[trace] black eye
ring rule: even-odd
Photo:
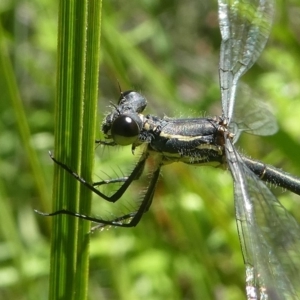
[[[129,145],[134,143],[138,137],[140,132],[139,127],[136,121],[134,120],[129,116],[124,115],[119,117],[113,122],[111,129],[111,133],[112,137],[116,144],[124,146]]]

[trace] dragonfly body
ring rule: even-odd
[[[99,141],[100,144],[111,145],[120,144],[114,140],[121,136],[123,144],[132,144],[132,152],[140,145],[145,144],[147,149],[144,151],[157,157],[160,165],[168,164],[174,162],[183,162],[189,164],[219,166],[224,165],[225,158],[223,131],[226,130],[222,118],[218,117],[210,118],[194,118],[178,119],[166,117],[161,118],[151,115],[143,116],[142,111],[146,106],[146,101],[144,97],[135,91],[128,91],[121,94],[118,106],[114,106],[112,112],[107,115],[102,126],[103,133],[106,135],[106,141]],[[140,99],[139,103],[136,99]],[[130,102],[134,102],[132,106]]]
[[[153,139],[149,144],[149,151],[153,151],[157,153],[161,153],[163,162],[164,164],[176,161],[177,162],[183,162],[189,164],[202,165],[221,166],[225,161],[224,145],[222,143],[222,139],[223,135],[219,128],[221,126],[217,118],[205,118],[183,119],[177,119],[163,118],[161,129],[158,136]]]
[[[135,168],[129,176],[90,184],[64,164],[58,161],[51,155],[54,161],[100,197],[111,202],[119,200],[132,182],[138,179],[143,172],[146,161],[151,155],[157,159],[143,200],[137,210],[111,220],[100,219],[63,209],[50,214],[42,213],[47,216],[67,214],[99,223],[98,228],[108,225],[124,227],[136,226],[143,215],[151,205],[161,166],[173,162],[181,162],[198,165],[211,165],[217,167],[227,166],[232,175],[234,186],[234,197],[236,220],[246,272],[246,294],[248,300],[300,299],[300,226],[275,197],[262,180],[266,180],[287,188],[294,192],[300,192],[300,180],[292,176],[287,180],[292,182],[285,186],[286,174],[263,164],[259,164],[239,154],[234,145],[236,140],[231,132],[236,116],[235,105],[242,102],[235,97],[240,78],[255,62],[264,48],[270,33],[274,11],[274,0],[219,0],[219,24],[222,38],[219,71],[223,116],[214,118],[194,118],[184,119],[160,118],[155,116],[142,114],[147,102],[143,96],[133,91],[122,93],[117,105],[113,105],[111,111],[106,117],[101,127],[106,139],[97,143],[110,146],[119,145],[131,145],[133,153],[136,147],[144,145],[143,152]],[[270,128],[276,128],[273,126],[265,127],[264,114],[253,113],[251,118],[255,126],[248,125],[237,131],[237,138],[242,130],[263,135],[274,133]],[[98,191],[97,186],[117,182],[122,183],[121,187],[110,197]],[[241,122],[236,122],[238,127]]]

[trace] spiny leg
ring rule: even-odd
[[[121,178],[120,181],[117,179],[117,181],[114,182],[125,182],[124,183],[113,195],[109,196],[106,195],[102,193],[97,189],[93,186],[98,185],[105,184],[105,181],[92,184],[89,183],[72,170],[66,165],[62,163],[55,159],[51,152],[49,152],[51,159],[74,177],[81,183],[91,190],[96,194],[106,200],[110,202],[115,202],[121,198],[124,193],[133,181],[139,178],[144,169],[145,164],[147,157],[148,156],[146,152],[144,152],[130,175],[131,176]],[[112,180],[108,180],[107,183],[111,183],[115,181],[114,180],[113,178]]]
[[[152,203],[153,198],[155,190],[155,188],[160,172],[160,166],[153,172],[152,177],[150,183],[147,189],[146,193],[140,206],[129,223],[125,224],[124,223],[122,227],[133,227],[137,225],[140,221],[144,213],[146,213],[149,209]]]
[[[35,211],[40,214],[44,216],[53,216],[63,214],[74,216],[85,220],[94,222],[100,224],[94,227],[93,230],[101,228],[108,225],[122,227],[133,227],[137,225],[141,219],[144,213],[148,211],[148,210],[151,205],[154,194],[156,184],[159,176],[160,170],[160,166],[153,172],[148,188],[140,206],[137,211],[129,213],[119,217],[112,220],[105,220],[94,217],[88,216],[70,211],[65,209],[59,210],[55,212],[51,213],[43,213],[36,210]],[[127,220],[131,220],[127,223],[122,223]]]
[[[106,184],[115,183],[126,182],[126,179],[127,181],[129,177],[128,176],[125,176],[121,177],[113,179],[103,180],[98,182],[94,182],[93,185],[94,186],[98,186]],[[144,166],[140,168],[139,171],[136,172],[136,177],[131,181],[135,180],[138,180],[142,174],[144,169]]]
[[[124,177],[121,177],[112,179],[104,180],[97,182],[95,182],[91,185],[95,186],[97,186],[104,185],[114,183],[126,182],[127,179],[128,181],[128,176]]]
[[[93,219],[93,220],[85,218],[84,219],[92,221],[97,223],[100,224],[93,227],[92,226],[92,231],[94,231],[98,229],[102,229],[104,226],[108,225],[122,227],[135,227],[140,221],[144,213],[146,213],[149,209],[152,203],[153,197],[155,192],[155,188],[160,172],[160,165],[153,173],[148,187],[141,204],[137,211],[129,213],[111,220],[112,221],[98,222],[101,220],[94,218]],[[123,222],[127,220],[131,220],[127,223]]]

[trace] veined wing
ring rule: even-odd
[[[236,93],[238,100],[235,104],[234,108],[234,112],[231,123],[229,125],[229,131],[234,134],[234,142],[237,141],[241,133],[244,132],[251,134],[265,136],[274,134],[277,132],[278,128],[277,122],[275,117],[268,107],[267,103],[263,102],[247,85],[240,82],[237,88],[237,93]]]
[[[226,152],[228,164],[234,180],[235,205],[237,224],[242,251],[246,269],[246,286],[247,298],[252,300],[265,299],[299,299],[300,295],[300,228],[298,224],[279,202],[263,182],[258,179],[256,175],[251,172],[244,163],[229,139],[226,139]]]
[[[219,23],[222,39],[220,55],[220,63],[219,72],[223,114],[224,117],[228,118],[228,122],[230,123],[233,113],[234,104],[237,84],[240,78],[255,62],[261,53],[268,39],[272,23],[274,11],[274,5],[273,0],[218,0],[219,10]]]

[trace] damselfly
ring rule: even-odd
[[[219,71],[222,100],[222,116],[211,118],[193,118],[183,119],[161,118],[154,116],[141,114],[146,106],[146,99],[137,92],[131,91],[122,93],[117,105],[113,105],[111,112],[107,115],[102,127],[106,140],[97,143],[110,146],[119,145],[132,145],[132,152],[137,147],[144,145],[143,152],[135,168],[129,176],[90,184],[64,164],[58,161],[51,155],[52,159],[83,184],[106,201],[115,202],[119,199],[134,180],[138,180],[149,157],[154,158],[155,164],[144,198],[138,210],[109,220],[100,219],[65,210],[43,215],[51,216],[61,214],[67,214],[98,223],[98,228],[108,225],[124,227],[136,226],[143,215],[150,207],[162,165],[174,162],[182,162],[194,165],[210,165],[216,167],[229,168],[233,178],[236,219],[246,271],[246,291],[248,299],[300,299],[300,229],[298,224],[261,180],[270,182],[300,194],[300,180],[275,168],[252,160],[241,155],[233,145],[242,131],[266,135],[276,132],[276,127],[271,121],[266,127],[266,120],[258,118],[269,114],[258,113],[252,124],[245,124],[237,121],[238,117],[235,113],[235,107],[241,100],[236,98],[236,92],[239,79],[256,61],[263,49],[269,36],[274,12],[274,0],[231,1],[219,0],[219,22],[222,39]],[[97,186],[114,182],[122,183],[121,187],[112,195],[108,196],[98,190]],[[253,101],[252,111],[263,112],[262,108]]]

